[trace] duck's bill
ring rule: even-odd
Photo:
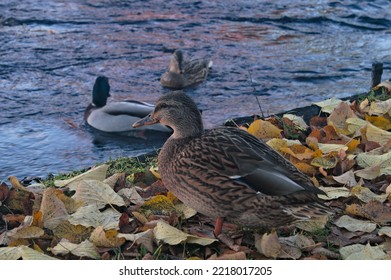
[[[158,123],[158,120],[152,118],[150,113],[149,115],[135,122],[132,126],[133,128],[137,128],[143,126],[152,125]]]

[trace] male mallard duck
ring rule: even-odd
[[[187,61],[183,59],[183,54],[181,50],[176,50],[173,55],[170,62],[169,66],[169,70],[163,74],[160,80],[161,84],[165,87],[173,89],[182,89],[202,82],[207,76],[209,69],[212,65],[212,61],[205,59],[196,59]]]
[[[183,93],[179,92],[173,92],[163,96],[159,99],[153,112],[148,116],[132,125],[135,127],[159,123],[173,128],[173,133],[164,144],[158,156],[159,170],[164,185],[183,202],[204,215],[217,219],[214,232],[216,236],[220,235],[223,219],[245,227],[268,229],[288,224],[297,220],[302,220],[317,216],[330,214],[329,210],[316,195],[324,193],[315,187],[310,179],[302,173],[291,163],[262,141],[245,131],[232,127],[222,127],[204,131],[200,113],[192,99]]]
[[[84,115],[84,120],[91,126],[98,130],[106,132],[124,132],[132,130],[128,123],[133,123],[148,115],[153,111],[154,107],[153,105],[146,103],[132,100],[126,101],[112,102],[107,104],[107,100],[110,95],[110,86],[107,77],[101,76],[96,78],[92,93],[92,102],[86,109]],[[154,130],[164,132],[172,132],[171,129],[159,124],[151,127],[151,130]]]

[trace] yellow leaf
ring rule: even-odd
[[[360,143],[360,140],[358,139],[352,139],[345,145],[348,147],[348,151],[351,152],[355,151],[355,150]]]
[[[158,171],[158,166],[151,166],[149,170],[157,179],[161,179],[160,174]]]
[[[281,131],[283,131],[271,123],[270,122],[259,119],[251,123],[248,129],[248,132],[252,134],[258,138],[265,140],[265,141],[274,138],[281,138]]]
[[[164,195],[157,195],[155,196],[144,203],[141,208],[143,213],[150,212],[156,215],[168,215],[171,213],[176,211],[176,209],[174,205],[171,200]]]
[[[369,121],[372,124],[379,128],[384,130],[388,130],[391,129],[391,123],[390,119],[383,116],[373,116],[365,115],[365,120]]]
[[[283,147],[279,150],[283,153],[285,153],[291,155],[296,158],[300,160],[303,160],[312,159],[313,157],[314,152],[310,149],[300,144],[296,144],[288,147]]]

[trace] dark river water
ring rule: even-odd
[[[26,176],[44,176],[86,167],[111,158],[140,155],[161,146],[165,139],[118,137],[97,134],[83,125],[83,111],[90,101],[93,83],[97,75],[109,76],[112,90],[112,100],[135,99],[154,103],[158,97],[168,91],[162,88],[158,79],[167,68],[171,53],[177,48],[194,57],[210,56],[214,63],[213,68],[206,82],[188,92],[202,109],[206,127],[222,124],[226,119],[259,113],[258,98],[266,115],[306,105],[334,96],[343,97],[367,91],[370,86],[372,62],[384,62],[384,78],[389,78],[391,55],[391,1],[292,1],[288,0],[258,1],[235,0],[215,1],[183,1],[57,0],[0,0],[0,182],[12,174],[20,179]],[[77,124],[76,129],[67,123]]]

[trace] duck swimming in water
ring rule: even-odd
[[[222,225],[224,220],[247,228],[269,229],[291,223],[298,220],[305,220],[314,217],[327,215],[331,213],[329,209],[316,195],[324,193],[314,186],[311,180],[301,172],[290,162],[262,141],[247,132],[235,127],[222,127],[204,131],[201,115],[194,101],[184,93],[178,92],[173,92],[163,96],[159,99],[153,112],[146,117],[133,124],[135,128],[159,123],[171,127],[174,132],[165,143],[158,156],[159,173],[166,188],[183,202],[197,211],[216,220],[214,233],[217,237],[221,232]]]
[[[170,62],[168,71],[163,74],[160,80],[161,84],[165,87],[176,90],[185,88],[196,85],[200,83],[206,79],[209,70],[212,66],[212,61],[208,59],[200,59],[184,60],[183,54],[181,50],[176,50],[173,54]]]
[[[127,132],[133,130],[129,124],[129,123],[133,123],[143,118],[152,112],[154,108],[154,106],[150,104],[138,101],[131,100],[119,101],[107,103],[108,97],[110,97],[110,87],[108,77],[100,76],[96,78],[92,93],[92,103],[89,104],[84,113],[84,120],[92,127],[100,131],[113,133],[116,132],[120,133],[123,132]],[[151,126],[149,130],[153,131],[171,133],[172,130],[161,124]]]

